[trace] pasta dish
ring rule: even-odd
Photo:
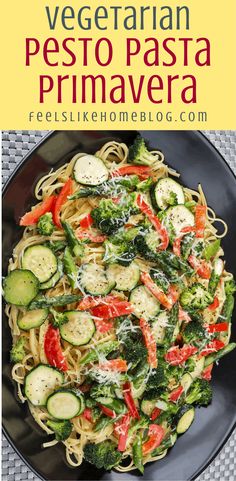
[[[84,460],[107,470],[114,469],[124,472],[136,469],[143,473],[145,464],[163,458],[181,435],[189,429],[194,419],[196,408],[209,405],[212,398],[211,376],[214,363],[236,346],[230,339],[235,286],[232,274],[226,271],[221,239],[227,234],[227,226],[208,205],[201,186],[195,191],[181,185],[178,173],[166,164],[162,151],[149,151],[143,138],[138,136],[131,146],[113,141],[107,143],[93,155],[86,153],[77,153],[71,161],[41,178],[35,188],[36,205],[18,221],[24,230],[9,262],[9,271],[3,282],[6,309],[13,340],[11,353],[12,377],[17,384],[20,402],[27,402],[34,420],[50,437],[43,445],[45,449],[59,442],[64,443],[68,464],[76,468]],[[221,228],[219,233],[215,226],[215,221]]]

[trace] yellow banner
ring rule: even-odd
[[[236,129],[236,0],[227,0],[223,3],[203,0],[190,0],[152,1],[104,0],[102,7],[94,0],[87,0],[85,4],[75,0],[66,2],[55,0],[23,0],[13,3],[4,2],[1,8],[1,35],[2,55],[0,129],[7,129],[115,129]]]

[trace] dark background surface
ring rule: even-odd
[[[221,362],[219,367],[215,368],[214,382],[215,394],[211,408],[198,410],[196,421],[188,432],[183,436],[165,459],[147,466],[144,479],[169,480],[188,479],[198,474],[215,453],[232,429],[235,419],[236,394],[233,384],[235,377],[236,358],[234,352]],[[181,172],[182,182],[188,186],[196,189],[199,180],[207,196],[208,204],[216,210],[218,215],[223,217],[229,225],[229,234],[223,245],[226,253],[227,266],[236,274],[236,261],[234,249],[232,249],[236,242],[236,231],[234,227],[234,217],[236,202],[236,184],[235,179],[222,159],[208,142],[197,132],[142,132],[150,142],[151,147],[160,148],[165,154],[167,163]],[[52,136],[31,155],[17,173],[7,190],[3,206],[4,220],[3,268],[5,267],[13,246],[21,234],[21,230],[14,224],[34,201],[33,192],[36,181],[51,167],[71,158],[75,151],[93,152],[110,137],[121,138],[128,143],[133,140],[134,132],[126,132],[105,134],[101,132],[58,132]],[[64,462],[64,451],[62,445],[41,451],[41,445],[45,438],[40,428],[34,423],[25,406],[18,403],[13,395],[13,384],[9,376],[8,350],[11,343],[6,321],[4,321],[3,332],[3,368],[4,388],[3,392],[5,427],[16,446],[30,463],[36,468],[39,473],[50,479],[135,479],[135,473],[123,475],[112,473],[103,474],[86,465],[76,470],[66,468]]]

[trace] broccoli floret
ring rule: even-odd
[[[89,408],[93,408],[97,406],[97,404],[96,400],[91,398],[92,397],[87,397],[85,400],[86,407]]]
[[[156,155],[155,157],[151,152],[149,152],[147,148],[144,140],[141,136],[137,136],[133,144],[129,149],[129,161],[135,164],[140,165],[146,165],[151,166],[156,159]]]
[[[86,461],[94,465],[99,469],[103,468],[109,471],[113,467],[117,465],[120,461],[122,457],[122,453],[117,451],[117,448],[114,442],[107,440],[96,444],[88,443],[85,445],[84,452],[84,456]]]
[[[182,306],[186,309],[197,309],[202,310],[204,309],[213,302],[213,297],[202,284],[198,283],[194,283],[190,288],[185,289],[182,293],[180,297],[180,302]]]
[[[10,352],[10,357],[11,361],[15,363],[20,362],[22,361],[25,355],[25,348],[24,350],[25,342],[25,337],[20,337],[17,341],[13,346]]]
[[[61,441],[66,440],[70,435],[72,431],[72,425],[70,421],[68,420],[58,421],[54,421],[49,419],[46,423],[47,426],[54,431],[56,440]]]
[[[113,397],[115,397],[114,386],[112,385],[96,384],[91,388],[90,393],[91,398],[96,399],[100,397],[108,398]]]
[[[186,398],[186,403],[191,404],[195,403],[196,404],[200,406],[207,406],[212,400],[212,390],[211,386],[207,380],[203,379],[196,379],[192,384],[190,390],[190,391]]]
[[[178,204],[177,194],[175,192],[171,191],[169,194],[168,199],[165,199],[165,201],[169,204],[167,205],[174,206]]]
[[[182,366],[181,365],[177,366],[172,366],[171,364],[167,364],[165,373],[168,380],[168,381],[174,378],[175,379],[178,381],[180,381],[183,375],[185,368]]]
[[[110,240],[113,244],[118,245],[119,245],[122,243],[128,243],[134,241],[135,237],[139,234],[140,228],[141,227],[135,227],[126,229],[124,228],[115,234],[111,236],[110,235]]]
[[[94,406],[92,410],[92,416],[93,422],[95,422],[99,420],[102,415],[102,413],[100,407],[96,406]]]
[[[151,247],[147,244],[144,233],[137,235],[137,237],[135,239],[135,243],[138,253],[147,260],[152,262],[156,262],[157,254],[156,255],[156,250],[149,248]],[[145,233],[148,234],[148,232]]]
[[[134,240],[137,235],[139,231],[138,227],[128,229],[124,229],[109,238],[109,241],[105,241],[104,245],[105,251],[104,260],[109,263],[113,263],[116,262],[120,264],[125,266],[130,264],[135,257],[137,252],[136,247],[134,243]]]
[[[157,216],[162,223],[163,221],[166,217],[166,211],[162,211],[160,210],[157,214]]]
[[[135,198],[133,194],[128,195],[130,196],[124,196],[121,200],[119,204],[115,204],[111,199],[102,199],[100,202],[98,207],[92,210],[91,215],[96,226],[98,228],[105,234],[109,235],[113,234],[125,224],[128,220],[131,215],[136,213],[139,211],[135,205]]]
[[[182,333],[183,339],[186,344],[198,345],[203,342],[206,338],[206,331],[200,322],[196,321],[192,321],[187,324],[184,329]]]
[[[131,242],[123,242],[119,244],[113,244],[113,243],[109,241],[105,241],[104,243],[105,251],[104,257],[104,261],[108,263],[118,263],[121,265],[126,266],[130,264],[132,262],[136,255],[136,249],[135,245]]]
[[[187,208],[191,211],[194,212],[196,204],[197,204],[196,201],[191,200],[191,201],[184,202],[186,203],[184,204],[186,208]]]
[[[86,407],[92,409],[92,413],[91,414],[93,421],[94,422],[98,420],[102,415],[101,409],[98,407],[97,402],[96,400],[90,397],[87,397],[85,400]]]
[[[129,336],[126,336],[123,341],[124,342],[123,353],[124,356],[127,362],[127,363],[132,365],[132,368],[136,367],[139,362],[142,361],[147,358],[147,350],[144,344],[141,336],[137,334],[129,334]]]
[[[152,400],[158,398],[160,398],[164,391],[164,388],[162,387],[158,388],[154,388],[146,391],[145,390],[144,399],[148,400]]]
[[[153,185],[153,181],[151,177],[149,177],[149,178],[145,180],[138,183],[137,186],[137,190],[143,192],[149,191],[149,190]]]
[[[155,397],[159,395],[160,393],[160,388],[166,386],[166,385],[168,381],[165,375],[165,370],[164,363],[159,360],[157,369],[153,369],[147,381],[146,387],[146,391],[151,391],[153,396]]]
[[[226,295],[231,295],[235,293],[236,291],[236,284],[234,280],[233,279],[225,283],[225,291]]]
[[[41,216],[37,224],[37,229],[40,235],[50,236],[54,230],[54,225],[52,215],[52,213],[50,212]]]
[[[196,360],[193,358],[192,357],[188,358],[185,362],[185,371],[189,372],[193,372],[195,370],[196,364]]]
[[[63,324],[67,323],[68,322],[68,318],[66,314],[63,312],[59,312],[54,309],[55,308],[50,308],[50,312],[52,315],[52,321],[51,321],[53,326],[55,327],[59,327]]]

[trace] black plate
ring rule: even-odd
[[[220,362],[219,366],[214,369],[213,383],[214,391],[213,403],[210,407],[197,410],[195,422],[186,434],[179,438],[176,444],[167,457],[160,461],[146,465],[143,479],[160,481],[187,480],[195,478],[208,464],[218,452],[234,428],[236,420],[236,392],[235,388],[236,370],[236,350]],[[199,182],[202,184],[210,206],[228,223],[229,233],[223,243],[228,269],[236,275],[236,231],[235,227],[236,201],[236,180],[232,172],[220,155],[204,136],[197,132],[185,131],[142,131],[142,135],[150,142],[151,147],[160,149],[165,153],[166,161],[181,173],[182,182],[189,187],[196,189]],[[81,131],[62,131],[51,134],[25,158],[4,189],[3,212],[3,269],[6,273],[7,263],[13,247],[23,232],[17,225],[19,217],[35,202],[33,193],[36,181],[52,167],[57,167],[78,151],[93,152],[109,139],[116,139],[130,143],[136,134],[132,131],[107,132]],[[115,472],[107,473],[100,471],[85,463],[80,467],[72,470],[66,463],[63,445],[59,445],[48,449],[42,449],[41,445],[47,438],[31,417],[26,404],[20,404],[17,400],[14,384],[10,376],[9,353],[11,338],[6,318],[3,318],[3,421],[5,434],[18,453],[36,474],[47,480],[89,480],[93,479],[116,480],[133,480],[139,477],[136,471],[124,475]],[[234,323],[232,339],[235,339],[236,327]]]

